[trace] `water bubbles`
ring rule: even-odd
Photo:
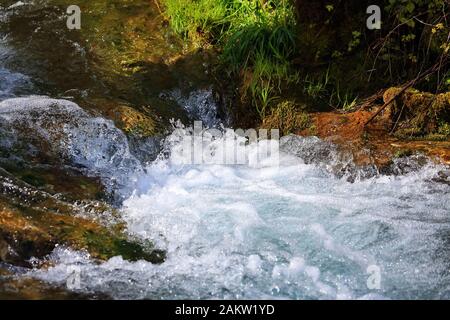
[[[102,118],[92,117],[77,105],[67,100],[61,100],[40,96],[10,99],[0,102],[0,120],[3,132],[2,143],[8,142],[13,145],[20,143],[22,153],[25,157],[34,156],[36,152],[45,153],[47,157],[54,158],[57,164],[65,164],[76,166],[87,174],[101,177],[111,192],[118,192],[119,196],[130,194],[133,189],[136,175],[142,174],[143,168],[139,161],[131,154],[125,134],[114,126],[113,122]]]
[[[162,265],[154,265],[145,261],[129,262],[117,256],[102,264],[96,264],[87,256],[65,249],[57,249],[52,257],[56,264],[46,270],[32,270],[31,275],[50,282],[64,283],[64,270],[73,265],[79,267],[81,291],[102,292],[114,298],[246,298],[330,299],[353,298],[373,299],[384,298],[446,298],[448,255],[436,254],[447,246],[447,237],[441,231],[450,228],[449,184],[437,183],[433,179],[445,179],[445,170],[439,166],[410,159],[404,159],[395,163],[404,175],[361,174],[348,156],[340,154],[333,145],[315,138],[288,137],[281,141],[280,162],[275,165],[269,162],[262,166],[255,166],[250,162],[238,165],[219,163],[196,163],[180,161],[184,154],[177,151],[193,132],[183,128],[167,138],[160,157],[145,168],[131,153],[126,137],[111,121],[91,116],[72,102],[41,97],[4,100],[0,105],[0,120],[3,128],[10,127],[16,139],[25,139],[31,135],[51,143],[51,151],[65,162],[77,165],[89,174],[99,175],[126,198],[121,209],[122,217],[127,223],[127,231],[134,235],[150,241],[167,251],[167,259]],[[367,268],[373,265],[380,267],[380,289],[367,288]],[[202,140],[206,148],[218,141]],[[351,184],[345,176],[359,176]],[[336,174],[336,165],[340,168],[347,175]]]

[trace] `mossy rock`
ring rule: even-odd
[[[266,129],[279,129],[282,136],[298,132],[311,127],[311,120],[309,114],[302,108],[291,101],[284,101],[277,104],[272,110],[270,115],[265,117],[262,123],[262,127]]]
[[[58,194],[58,196],[70,201],[87,200],[105,200],[108,198],[104,186],[99,178],[87,177],[74,170],[68,168],[64,169],[56,166],[33,166],[24,162],[14,161],[0,160],[0,167],[13,176],[31,186],[51,194]]]
[[[109,112],[110,117],[114,120],[115,124],[127,134],[139,137],[147,137],[155,135],[157,132],[157,124],[154,118],[145,113],[128,106],[120,106],[113,109]]]
[[[95,259],[106,260],[115,256],[120,256],[129,261],[145,260],[155,263],[161,263],[165,257],[164,252],[152,248],[150,244],[145,246],[135,241],[129,240],[125,233],[110,229],[95,222],[84,218],[49,212],[43,212],[30,208],[20,208],[9,205],[4,199],[0,198],[0,243],[1,251],[0,260],[10,263],[27,266],[27,260],[33,257],[41,258],[50,253],[58,245],[65,245],[77,250],[86,250]]]
[[[385,91],[383,98],[385,103],[395,98],[389,107],[389,116],[395,126],[395,134],[402,137],[424,137],[438,134],[442,136],[450,136],[450,130],[447,130],[450,122],[450,92],[438,94],[434,94],[426,92],[422,92],[411,88],[399,95],[401,88],[392,87]]]
[[[109,208],[106,204],[93,206],[88,214],[83,207],[59,199],[45,192],[31,186],[2,170],[0,174],[0,261],[29,267],[28,259],[32,257],[42,258],[52,252],[56,245],[64,245],[77,250],[85,250],[95,259],[105,260],[115,256],[120,256],[129,261],[145,260],[155,263],[162,263],[165,257],[164,252],[154,249],[151,243],[143,243],[129,237],[125,231],[125,225],[120,219],[114,208]],[[106,223],[102,223],[102,215],[106,215]]]
[[[409,149],[398,149],[400,150],[395,151],[393,157],[396,158],[403,158],[411,156],[414,153],[413,150]]]
[[[99,299],[104,300],[110,299],[110,297],[104,294],[96,294],[98,293],[88,294],[80,293],[71,291],[64,287],[43,282],[37,279],[26,277],[17,277],[5,270],[0,268],[0,299],[3,300],[95,300]]]

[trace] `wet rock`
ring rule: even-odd
[[[0,102],[0,155],[10,158],[19,158],[36,163],[46,164],[75,166],[89,175],[100,176],[109,190],[130,184],[133,176],[143,170],[139,161],[131,154],[126,135],[120,130],[115,127],[112,121],[97,117],[92,117],[75,103],[65,100],[59,100],[46,97],[32,97],[11,99]]]
[[[411,154],[405,154],[398,157],[395,157],[386,165],[379,168],[381,174],[390,175],[404,175],[409,173],[418,171],[430,163],[430,159],[423,154],[419,153]]]
[[[307,164],[315,164],[320,167],[324,168],[329,172],[339,178],[343,178],[350,182],[358,180],[371,178],[381,174],[384,175],[405,175],[413,172],[417,172],[432,163],[431,159],[421,152],[414,152],[409,149],[404,149],[393,156],[392,160],[383,165],[369,164],[359,165],[354,162],[352,154],[347,151],[339,149],[337,145],[322,140],[316,137],[303,137],[291,135],[281,139],[280,146],[280,150],[297,156],[303,160]],[[446,181],[445,175],[444,171],[440,176],[440,180]]]
[[[156,263],[162,262],[165,258],[164,252],[154,249],[151,243],[142,243],[137,239],[129,239],[124,230],[124,225],[114,214],[114,208],[109,212],[105,223],[98,217],[98,213],[87,206],[62,201],[42,191],[36,189],[4,173],[0,177],[0,254],[1,261],[27,267],[31,266],[29,261],[31,257],[42,258],[52,252],[57,245],[65,245],[77,250],[86,250],[93,258],[105,260],[115,256],[121,256],[127,260],[135,261],[141,259]]]
[[[322,140],[316,137],[303,137],[295,135],[290,135],[281,138],[280,145],[280,150],[287,153],[292,154],[302,159],[307,164],[315,164],[319,167],[323,168],[338,178],[343,178],[350,182],[354,182],[358,179],[364,179],[372,177],[379,173],[375,165],[369,165],[357,166],[353,160],[352,154],[343,150],[339,150],[338,146],[330,142]]]
[[[109,299],[108,295],[95,293],[90,294],[74,292],[60,286],[49,284],[39,280],[27,277],[22,277],[7,273],[2,276],[0,272],[0,300],[15,300],[95,300],[100,299],[104,300]]]
[[[9,244],[4,240],[5,239],[0,238],[0,261],[6,261],[10,258],[8,258],[10,250]]]
[[[155,263],[160,263],[165,259],[164,252],[152,249],[148,243],[146,249],[142,244],[128,240],[124,234],[107,228],[87,219],[49,212],[43,212],[34,208],[28,207],[20,210],[6,204],[5,199],[0,199],[0,235],[2,251],[1,261],[9,263],[29,267],[29,259],[33,257],[42,258],[51,253],[57,245],[66,245],[77,250],[87,250],[93,258],[106,260],[114,256],[122,256],[125,260],[136,261],[141,259]]]
[[[163,119],[164,124],[168,125],[171,118],[188,118],[188,112],[174,99],[165,99],[160,97],[160,92],[169,92],[179,89],[192,101],[191,92],[206,92],[211,86],[218,87],[211,71],[218,54],[210,50],[198,50],[172,32],[164,23],[164,18],[155,2],[145,0],[125,1],[119,0],[103,1],[81,0],[77,2],[83,13],[82,31],[68,30],[66,26],[66,8],[73,3],[68,0],[58,1],[34,1],[10,10],[5,8],[0,11],[0,15],[5,13],[5,18],[0,25],[0,35],[7,35],[5,46],[11,47],[11,53],[2,54],[1,48],[0,76],[4,65],[9,80],[23,87],[17,79],[22,73],[32,80],[33,90],[21,90],[26,94],[40,94],[58,97],[71,97],[84,108],[88,105],[97,111],[95,100],[106,97],[117,106],[123,104],[127,106],[151,106],[150,115],[157,114]],[[151,131],[146,118],[147,125],[132,123],[124,128],[147,136]],[[3,96],[8,99],[13,93],[8,85]],[[4,87],[0,83],[0,98]],[[124,117],[134,119],[135,115]],[[136,112],[143,112],[138,107]],[[204,101],[210,99],[206,95]]]
[[[156,122],[153,118],[148,115],[138,111],[128,106],[119,106],[110,111],[111,117],[114,121],[118,128],[122,129],[126,133],[132,136],[136,136],[142,138],[152,136],[156,134]]]
[[[307,130],[303,130],[296,133],[305,136],[316,135],[322,139],[333,143],[337,145],[342,152],[351,153],[353,162],[359,167],[376,167],[382,170],[391,165],[392,159],[402,155],[411,155],[417,152],[422,153],[430,157],[434,161],[439,163],[450,164],[450,140],[437,141],[435,138],[430,141],[430,135],[423,137],[403,137],[391,134],[393,123],[391,112],[389,108],[383,113],[378,116],[370,123],[366,127],[365,123],[372,117],[374,113],[382,105],[371,105],[370,110],[366,110],[368,107],[349,113],[335,112],[318,112],[309,114],[316,130],[313,134]]]
[[[327,142],[316,137],[302,137],[294,135],[287,135],[289,136],[282,137],[280,143],[280,150],[294,155],[302,159],[306,164],[313,163],[325,163],[329,164],[333,162],[337,153],[336,146],[329,142]]]
[[[195,121],[202,121],[204,127],[218,127],[222,124],[226,125],[229,120],[224,114],[225,112],[220,107],[218,100],[219,100],[215,95],[212,87],[208,88],[191,91],[188,95],[183,94],[182,90],[176,89],[166,94],[170,98],[174,100],[187,111],[189,117]]]
[[[83,176],[75,169],[68,167],[62,168],[58,166],[40,165],[31,165],[28,163],[17,161],[12,162],[5,159],[0,159],[0,170],[3,174],[8,173],[16,178],[37,189],[52,195],[56,195],[60,199],[71,201],[106,201],[110,200],[106,191],[99,178]]]
[[[441,170],[443,171],[439,171],[436,177],[432,178],[432,181],[438,183],[445,184],[450,186],[450,170]]]

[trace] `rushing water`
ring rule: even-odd
[[[153,241],[168,252],[167,261],[161,265],[153,265],[143,261],[132,263],[116,257],[102,264],[93,263],[86,255],[61,248],[57,249],[52,256],[57,265],[45,271],[32,271],[33,275],[47,281],[62,283],[66,280],[68,266],[78,266],[81,271],[81,291],[106,293],[115,298],[287,298],[291,299],[388,298],[450,298],[448,246],[450,221],[450,188],[448,184],[432,180],[441,168],[431,165],[403,176],[379,176],[350,183],[335,176],[319,164],[305,164],[301,157],[291,156],[299,150],[284,149],[280,157],[280,166],[270,165],[270,161],[263,166],[245,165],[180,165],[178,145],[171,140],[172,155],[155,161],[140,178],[136,193],[123,203],[122,212],[130,233]],[[368,288],[369,272],[380,270],[380,289]],[[310,138],[296,138],[299,146],[311,143]]]
[[[167,138],[158,159],[148,164],[141,164],[130,151],[126,137],[111,121],[91,116],[74,103],[37,96],[14,99],[29,83],[28,77],[0,65],[0,143],[13,145],[20,136],[20,128],[27,127],[26,133],[48,141],[70,164],[83,167],[88,174],[100,175],[106,181],[117,181],[109,186],[124,198],[121,207],[122,217],[132,235],[153,241],[158,247],[167,250],[167,259],[162,265],[153,265],[144,261],[128,262],[117,256],[101,264],[91,260],[87,254],[58,246],[50,258],[56,263],[46,270],[31,270],[28,275],[56,284],[64,284],[76,266],[80,271],[80,287],[75,289],[82,292],[102,292],[114,298],[151,298],[155,299],[188,298],[281,298],[285,299],[400,298],[450,298],[449,252],[450,244],[450,185],[447,173],[440,177],[439,172],[449,170],[431,163],[399,176],[389,176],[355,170],[350,160],[338,155],[333,146],[314,138],[289,137],[282,143],[279,163],[268,157],[261,162],[253,161],[259,142],[247,145],[246,164],[224,165],[212,154],[209,164],[192,165],[182,152],[193,135],[188,129],[179,129]],[[219,122],[211,91],[201,90],[185,97],[175,90],[172,95],[192,117],[216,126]],[[218,140],[211,139],[199,142],[208,153],[216,150]],[[335,173],[338,166],[353,168],[352,179]],[[11,54],[6,45],[0,40],[0,59]],[[414,158],[403,160],[402,167],[414,167]],[[372,286],[378,270],[380,288]]]
[[[121,210],[130,234],[153,241],[158,247],[167,250],[167,259],[162,265],[153,265],[144,261],[128,262],[117,256],[102,264],[92,261],[86,254],[59,247],[50,257],[56,264],[46,270],[33,270],[28,274],[51,283],[64,284],[75,266],[80,269],[80,292],[102,292],[114,298],[287,298],[291,299],[390,298],[450,298],[449,256],[450,222],[450,184],[447,175],[439,178],[438,173],[447,169],[431,163],[401,176],[374,175],[370,178],[352,180],[335,174],[334,168],[352,163],[337,154],[333,146],[314,138],[288,137],[282,141],[279,162],[269,158],[254,162],[258,141],[246,147],[246,163],[239,165],[223,165],[219,158],[217,139],[199,141],[192,138],[191,130],[179,128],[166,139],[160,158],[145,166],[130,154],[127,140],[111,121],[92,117],[72,102],[37,96],[4,100],[0,105],[0,120],[4,137],[13,132],[10,144],[21,137],[20,126],[28,128],[25,132],[49,141],[66,160],[106,179],[120,182],[115,191],[125,197]],[[190,142],[201,144],[209,159],[208,164],[192,165],[183,151]],[[371,286],[375,271],[379,271],[380,288]],[[415,163],[412,158],[403,160],[402,167]],[[213,103],[205,109],[216,108]],[[9,72],[8,79],[15,76]]]

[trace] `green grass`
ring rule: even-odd
[[[327,72],[317,78],[306,75],[303,81],[303,93],[314,101],[318,102],[327,103],[329,106],[341,109],[346,112],[352,111],[357,105],[358,101],[358,97],[355,97],[350,91],[342,92],[339,82],[330,78],[330,71],[328,68]]]
[[[329,104],[343,110],[343,111],[348,112],[353,111],[357,105],[358,101],[358,97],[355,97],[354,95],[347,91],[348,92],[343,93],[339,90],[339,86],[337,86],[337,89],[333,91],[330,97],[330,101]]]
[[[307,74],[304,80],[303,92],[308,96],[314,99],[321,99],[325,97],[328,93],[329,73],[329,69],[326,74],[319,79],[315,80]]]
[[[261,116],[265,114],[267,108],[281,90],[282,83],[287,82],[297,81],[296,74],[292,72],[289,62],[295,51],[296,24],[293,5],[287,0],[187,0],[164,0],[165,7],[172,29],[179,34],[190,39],[199,39],[217,45],[221,50],[221,61],[231,73],[238,74],[245,73],[249,76],[243,85]]]
[[[216,1],[204,0],[165,0],[166,13],[170,18],[170,23],[173,30],[178,33],[184,36],[191,36],[200,30],[204,32],[212,32],[216,27],[222,25],[227,15],[226,1],[220,0]]]

